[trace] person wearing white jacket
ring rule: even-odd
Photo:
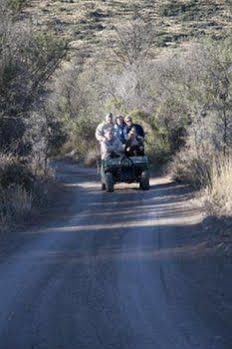
[[[123,143],[115,136],[115,134],[113,130],[107,130],[105,133],[105,140],[101,142],[101,158],[102,160],[106,160],[110,158],[119,157],[122,155],[123,155],[125,148],[125,144],[121,144]]]
[[[114,128],[114,124],[113,117],[112,113],[108,113],[110,114],[107,114],[104,121],[98,125],[95,132],[95,136],[97,140],[101,143],[103,141],[105,141],[105,135],[106,131],[115,129]]]

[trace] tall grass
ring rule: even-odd
[[[207,214],[212,216],[221,217],[232,217],[232,157],[227,157],[221,156],[214,160],[211,167],[211,171],[210,180],[207,186],[203,192],[204,208]]]
[[[209,185],[210,180],[211,176],[211,162],[212,156],[208,153],[206,157],[205,154],[197,154],[194,150],[185,148],[181,152],[177,153],[173,160],[169,165],[168,170],[171,174],[173,179],[178,182],[188,183],[195,189],[200,189]]]
[[[40,158],[35,156],[31,161],[31,163],[26,165],[21,163],[19,158],[14,156],[15,155],[6,151],[1,153],[0,154],[0,231],[6,231],[10,228],[18,223],[20,223],[31,215],[35,209],[46,207],[50,199],[50,189],[54,180],[54,170],[47,164],[46,168]]]

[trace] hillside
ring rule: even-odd
[[[175,48],[186,43],[191,39],[206,35],[219,39],[226,36],[229,28],[231,27],[231,20],[230,1],[220,0],[213,1],[207,0],[183,0],[175,1],[171,0],[163,1],[141,0],[143,1],[109,0],[110,1],[102,0],[91,1],[81,0],[66,0],[56,1],[44,0],[40,1],[36,0],[32,0],[24,13],[28,19],[28,17],[40,28],[53,30],[60,36],[66,37],[71,41],[70,45],[73,49],[81,47],[91,51],[101,45],[111,32],[113,27],[124,23],[137,14],[142,15],[145,20],[150,21],[156,26],[157,32],[155,40],[157,47],[161,50],[169,48]]]

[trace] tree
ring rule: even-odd
[[[1,5],[0,10],[0,112],[0,122],[1,146],[15,152],[18,150],[19,155],[27,156],[33,142],[33,135],[32,124],[30,124],[30,115],[32,111],[38,108],[40,99],[44,94],[46,90],[45,86],[47,82],[59,65],[66,53],[67,48],[67,44],[51,34],[46,34],[38,33],[31,25],[16,21],[8,7]]]
[[[154,54],[152,51],[155,45],[155,39],[156,31],[154,26],[151,22],[147,23],[140,19],[135,19],[125,25],[118,27],[114,27],[114,32],[112,37],[108,40],[107,45],[108,46],[110,55],[109,56],[111,63],[118,64],[124,68],[128,68],[128,66],[133,66],[146,61],[150,58],[154,56]]]

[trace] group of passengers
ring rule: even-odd
[[[121,116],[117,116],[114,120],[112,113],[106,115],[105,121],[98,125],[95,133],[96,139],[100,142],[101,150],[101,158],[104,160],[110,158],[122,156],[124,154],[127,156],[140,156],[144,155],[144,142],[145,134],[143,129],[141,125],[134,123],[130,115],[125,117]]]

